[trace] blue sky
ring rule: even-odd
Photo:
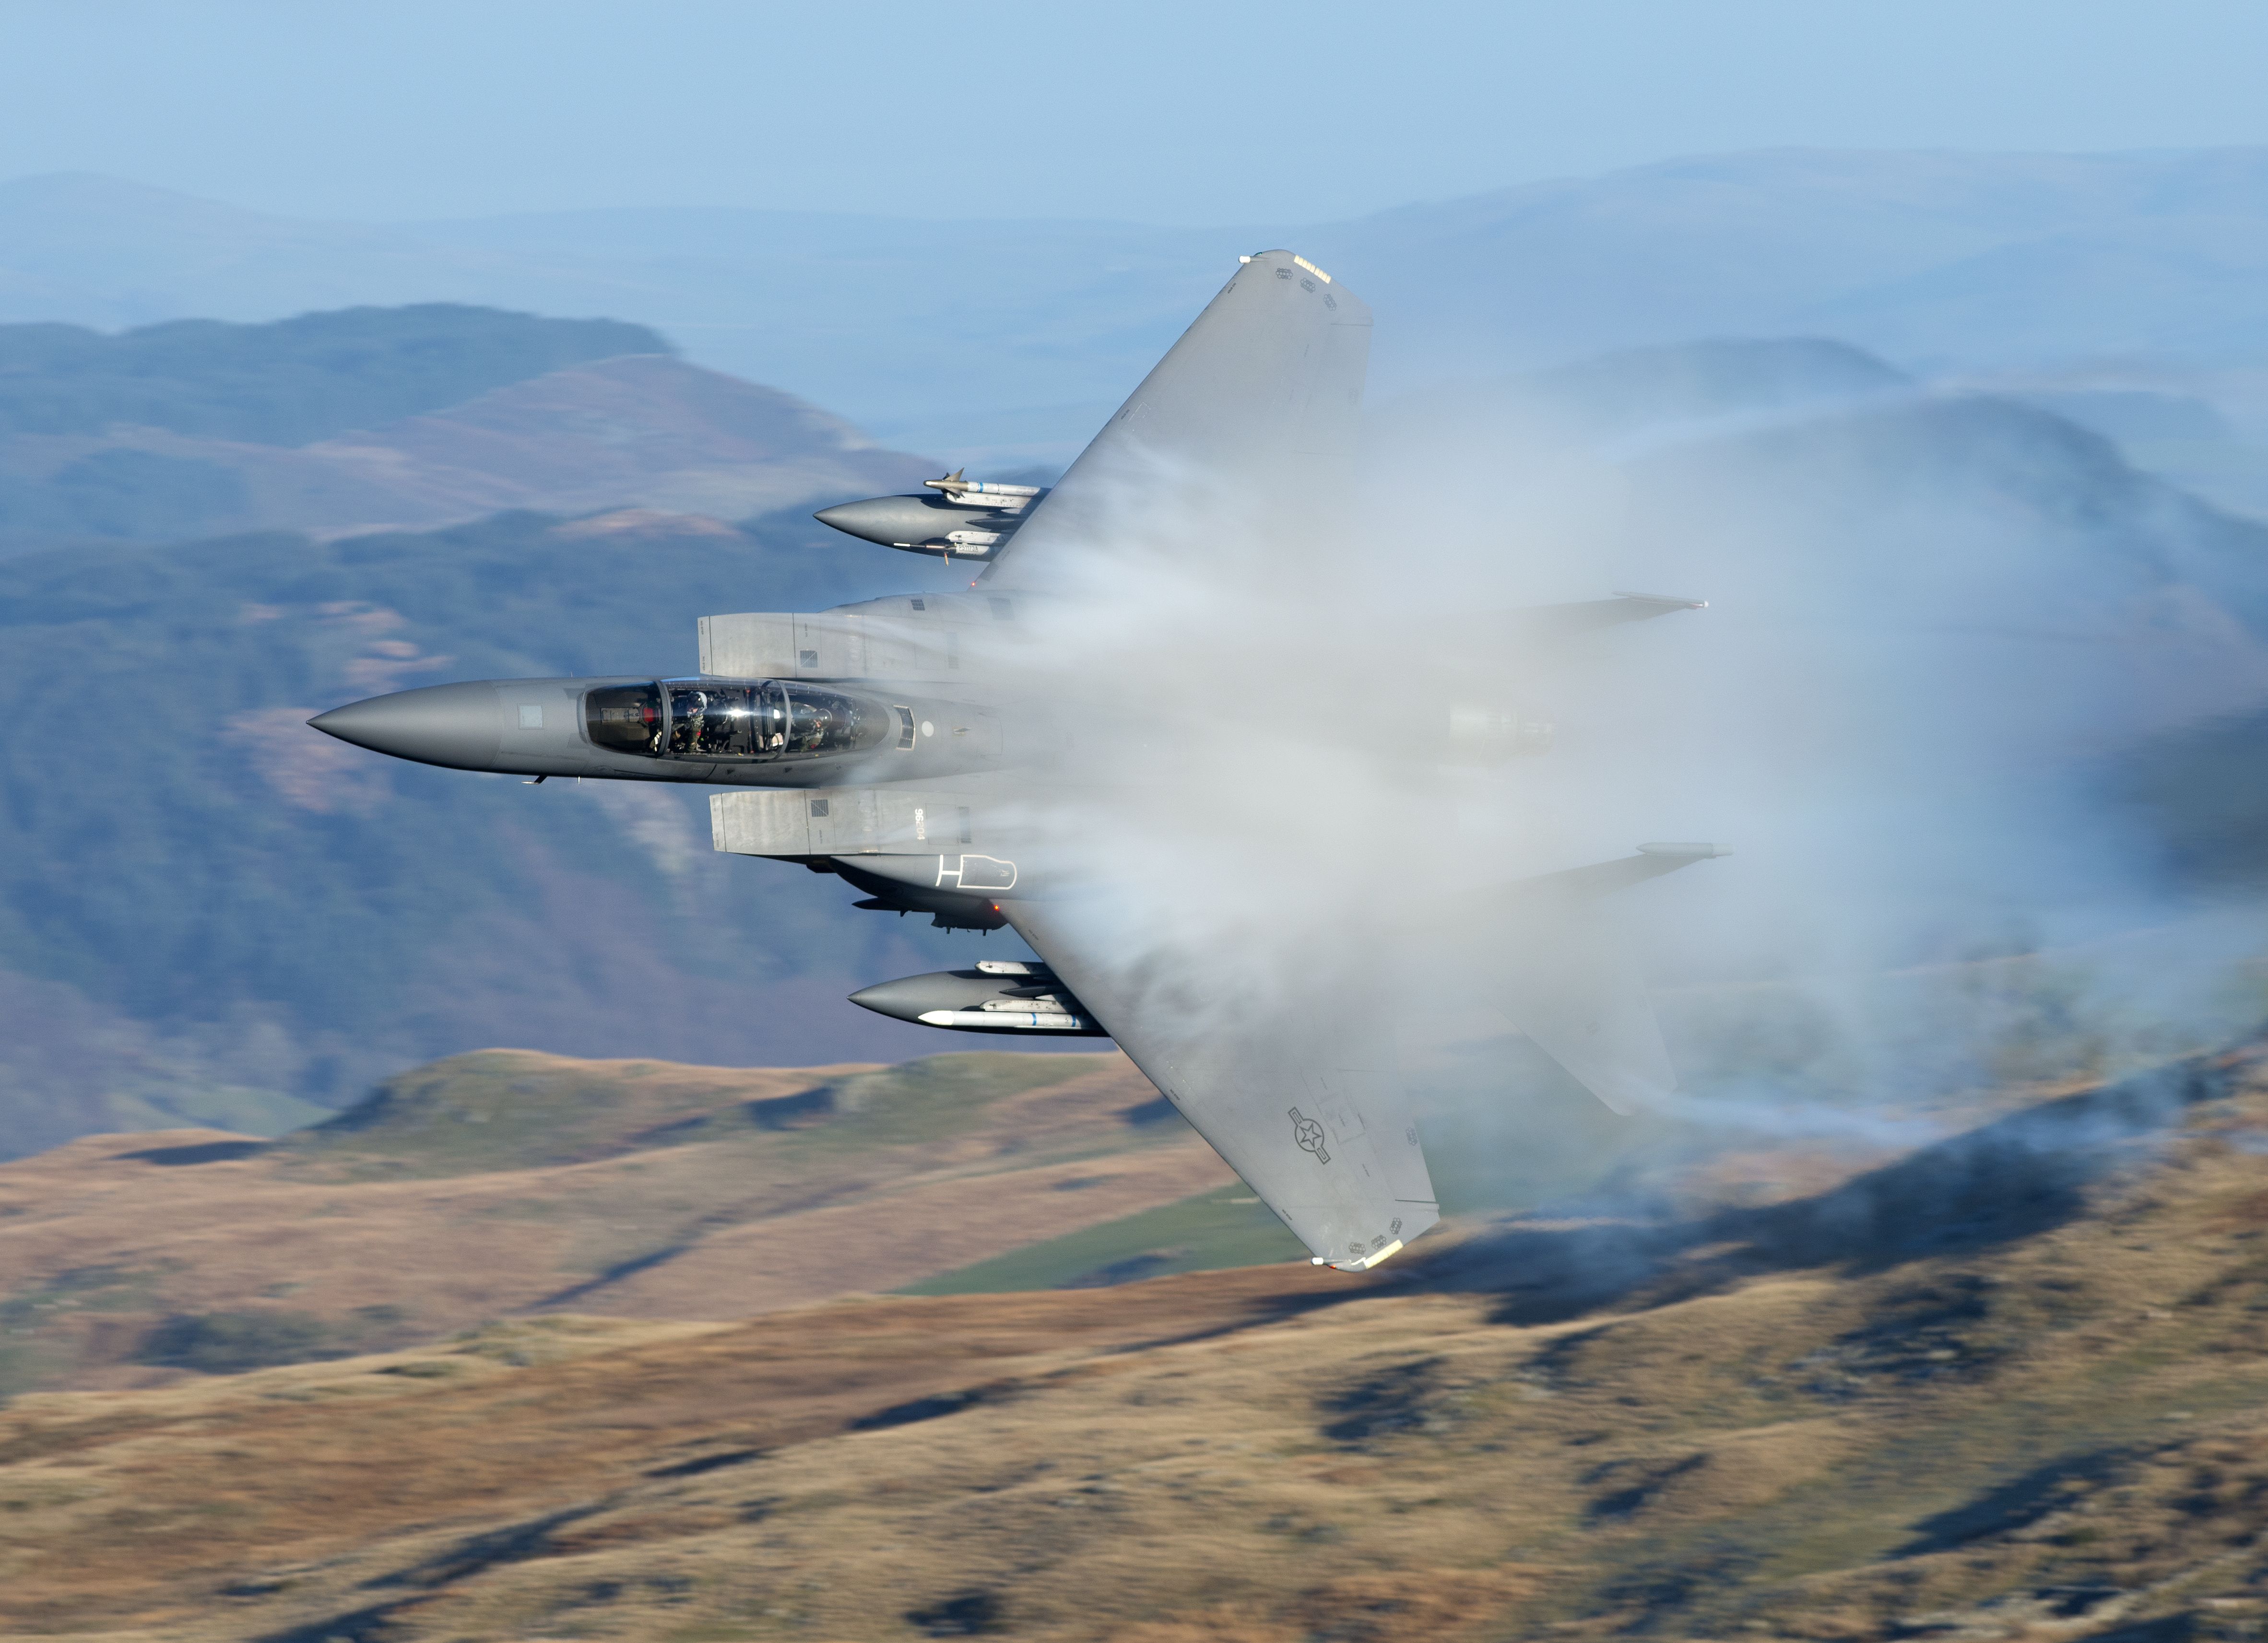
[[[1599,0],[1477,4],[1154,0],[1151,4],[596,3],[593,0],[0,0],[0,177],[88,169],[298,216],[376,220],[608,205],[748,206],[933,216],[1107,216],[1172,224],[1313,220],[1683,155],[1782,145],[2093,150],[2268,143],[2268,4],[2199,0]]]

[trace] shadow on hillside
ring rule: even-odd
[[[1505,1225],[1451,1245],[1403,1273],[1402,1282],[1427,1289],[1498,1294],[1498,1321],[1518,1325],[1565,1321],[1606,1305],[1656,1307],[1770,1273],[1836,1267],[1852,1276],[1883,1272],[1909,1261],[1995,1250],[2066,1224],[2087,1211],[2090,1188],[2138,1160],[2138,1148],[2173,1127],[2191,1106],[2226,1093],[2235,1073],[2268,1053],[2268,1043],[2252,1042],[2234,1052],[2183,1060],[2118,1082],[2045,1103],[1957,1134],[1814,1197],[1760,1207],[1727,1208],[1682,1220],[1648,1218],[1643,1207],[1600,1206],[1601,1219],[1565,1229]]]
[[[213,1163],[239,1161],[256,1156],[270,1149],[272,1143],[263,1140],[234,1139],[148,1148],[117,1155],[120,1158],[168,1167],[189,1166]]]

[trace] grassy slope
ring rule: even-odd
[[[2258,1049],[2044,1103],[1803,1198],[1650,1221],[1480,1228],[1363,1280],[1285,1265],[1050,1295],[858,1300],[728,1326],[535,1319],[409,1353],[129,1393],[27,1397],[0,1416],[0,1498],[9,1505],[0,1617],[17,1630],[140,1639],[571,1635],[693,1639],[971,1635],[1233,1643],[1546,1637],[2249,1637],[2263,1609],[2260,1501],[2268,1499],[2268,1060]]]
[[[1161,1275],[1307,1258],[1306,1248],[1241,1184],[1234,1190],[1197,1194],[1178,1202],[1108,1221],[904,1287],[901,1294],[934,1296],[1106,1286]]]

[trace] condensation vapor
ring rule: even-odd
[[[2258,576],[2199,511],[2129,472],[2108,447],[2017,407],[1925,395],[1821,398],[1764,417],[1672,418],[1636,392],[1605,426],[1532,385],[1422,397],[1380,418],[1361,473],[1309,475],[1263,500],[1189,473],[1132,473],[1056,594],[1063,605],[1008,657],[1063,735],[1062,764],[1026,820],[1089,891],[1079,914],[1124,963],[1176,972],[1176,995],[1226,1032],[1292,1008],[1376,1015],[1426,1062],[1443,1041],[1476,1043],[1467,1099],[1495,1098],[1501,977],[1488,959],[1488,892],[1528,877],[1624,855],[1643,840],[1710,840],[1735,849],[1598,906],[1653,986],[1685,1082],[1673,1116],[1744,1133],[1845,1133],[1891,1143],[1916,1134],[1911,1101],[2186,1046],[2242,1016],[2251,928],[2169,888],[2152,840],[2102,788],[2105,766],[2168,731],[2268,700]],[[1516,640],[1502,612],[1621,590],[1704,598],[1711,606],[1549,644]],[[1550,752],[1513,752],[1503,733],[1550,723]]]

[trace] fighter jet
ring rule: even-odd
[[[852,995],[854,1004],[936,1029],[1038,1039],[1108,1036],[1308,1248],[1315,1265],[1357,1272],[1376,1267],[1438,1221],[1440,1208],[1385,1011],[1348,1007],[1349,954],[1316,953],[1229,1008],[1189,979],[1222,968],[1152,915],[1108,862],[1074,847],[1079,807],[1054,801],[1108,767],[1124,723],[1066,719],[1064,690],[1035,686],[1035,667],[1077,668],[1046,643],[1102,596],[1090,550],[1138,507],[1202,522],[1207,509],[1263,497],[1272,508],[1330,490],[1351,468],[1373,319],[1366,305],[1307,259],[1278,249],[1241,259],[1233,275],[1053,488],[985,482],[954,472],[914,495],[849,502],[816,517],[854,538],[971,568],[966,589],[868,600],[815,613],[731,613],[700,619],[694,674],[465,682],[410,690],[339,707],[310,722],[327,734],[395,757],[464,770],[708,785],[714,847],[836,876],[868,910],[924,913],[948,930],[1014,929],[1035,956],[880,983]],[[1602,896],[1725,851],[1714,844],[1651,843],[1622,858],[1473,890],[1460,914],[1498,934],[1486,979],[1503,1014],[1609,1105],[1625,1111],[1667,1093],[1675,1082],[1649,1002],[1592,913]],[[1550,745],[1550,726],[1512,708],[1475,709],[1447,700],[1425,724],[1397,727],[1415,757],[1531,758]],[[1493,640],[1512,647],[1574,642],[1602,627],[1701,607],[1699,599],[1622,593],[1487,618]]]

